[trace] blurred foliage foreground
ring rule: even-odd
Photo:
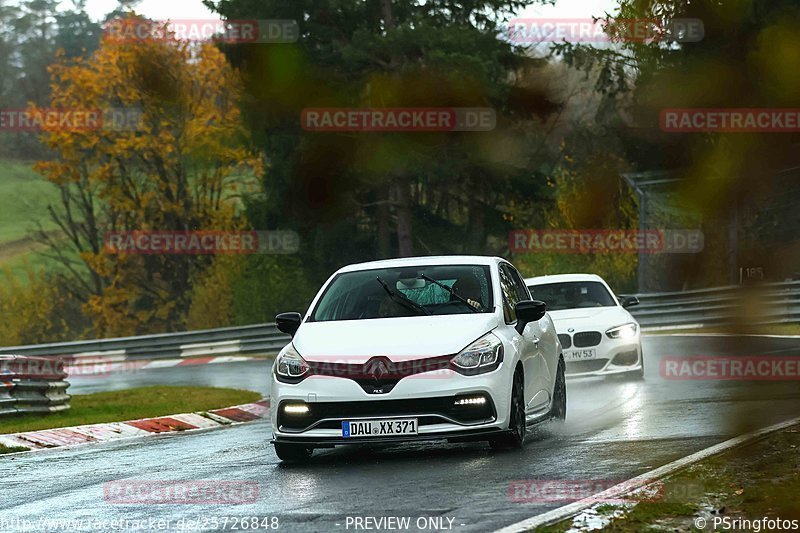
[[[57,265],[44,275],[30,271],[28,283],[6,283],[0,304],[5,344],[146,333],[271,321],[277,311],[305,309],[316,288],[333,270],[347,263],[394,256],[467,253],[507,256],[527,275],[579,271],[600,273],[620,292],[636,291],[636,254],[510,254],[507,235],[514,229],[637,229],[640,224],[636,197],[620,176],[628,171],[669,170],[680,176],[671,194],[706,234],[706,249],[671,274],[684,287],[727,284],[738,262],[767,261],[764,249],[797,238],[797,187],[780,188],[784,203],[773,203],[777,185],[768,177],[786,166],[790,137],[721,134],[667,134],[657,128],[661,108],[787,105],[784,96],[796,93],[797,34],[784,30],[799,15],[790,2],[619,2],[620,17],[664,20],[693,16],[704,19],[707,37],[699,43],[623,42],[603,47],[581,45],[519,46],[500,37],[509,19],[537,0],[482,0],[430,2],[399,0],[288,2],[280,0],[206,0],[208,6],[227,19],[294,19],[301,34],[297,43],[195,43],[176,40],[121,40],[102,34],[90,51],[53,53],[48,96],[30,99],[32,107],[136,110],[140,121],[134,129],[42,132],[39,141],[46,154],[35,167],[60,193],[48,210],[59,231],[38,232]],[[300,251],[293,255],[111,255],[104,251],[103,235],[116,230],[241,230],[293,230],[301,237]],[[320,132],[304,130],[299,120],[305,108],[434,107],[491,107],[498,120],[493,131],[387,132]],[[740,50],[756,50],[740,68]],[[783,253],[782,265],[796,259]]]

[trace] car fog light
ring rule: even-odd
[[[308,406],[301,404],[289,404],[284,406],[284,413],[289,414],[301,415],[302,414],[308,414],[309,410]]]
[[[486,398],[482,396],[476,396],[474,397],[468,397],[456,399],[454,405],[459,406],[465,406],[470,405],[477,406],[486,404]]]

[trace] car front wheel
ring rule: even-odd
[[[511,402],[509,422],[509,429],[507,433],[501,436],[490,440],[490,446],[494,449],[503,449],[510,448],[514,449],[521,448],[524,444],[527,429],[525,411],[524,388],[523,373],[519,369],[514,373],[511,397]]]
[[[556,381],[554,388],[553,401],[551,409],[551,418],[562,421],[566,420],[567,402],[565,371],[565,364],[563,359],[560,356],[557,371]]]

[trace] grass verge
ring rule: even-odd
[[[30,414],[0,419],[0,434],[5,434],[99,423],[117,422],[175,414],[212,410],[257,401],[262,398],[259,393],[232,389],[204,387],[178,387],[156,386],[116,391],[73,396],[70,411],[43,415],[34,415]]]
[[[39,174],[33,170],[33,162],[6,160],[0,160],[0,244],[24,238],[36,226],[36,222],[40,222],[45,230],[57,229],[55,223],[50,219],[47,209],[48,204],[57,202],[59,197],[58,189]]]
[[[25,447],[9,447],[2,444],[0,444],[0,455],[19,452],[28,451],[29,449]]]
[[[762,520],[762,518],[800,521],[800,428],[794,427],[698,463],[662,480],[658,498],[648,498],[631,506],[599,505],[592,510],[596,514],[613,515],[598,532],[632,533],[642,531],[700,531],[696,524],[706,524],[706,530],[712,530],[716,521],[715,531],[752,529],[739,527],[733,521],[737,519]],[[582,530],[582,526],[571,519],[551,526],[539,528],[535,531],[549,533]]]

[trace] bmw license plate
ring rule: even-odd
[[[565,361],[578,361],[594,359],[596,358],[596,349],[584,349],[582,350],[576,350],[568,351],[564,353]]]
[[[384,420],[342,421],[342,434],[343,438],[347,438],[387,436],[418,435],[418,424],[417,419],[388,419]]]

